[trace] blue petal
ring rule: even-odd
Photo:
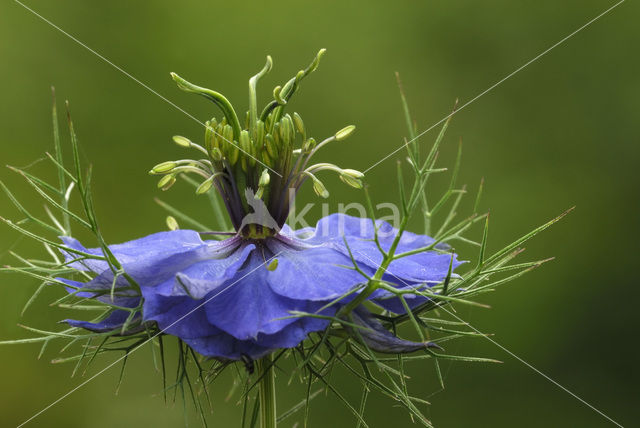
[[[173,277],[175,273],[199,261],[210,259],[221,259],[234,252],[240,242],[239,238],[233,238],[223,241],[203,241],[198,232],[187,230],[179,230],[167,232],[161,232],[121,244],[109,246],[110,250],[126,272],[137,282],[141,285],[154,285]],[[106,282],[113,279],[113,274],[106,262],[97,260],[83,260],[70,263],[71,266],[80,270],[89,270],[100,274]],[[96,255],[103,255],[101,248],[86,249],[74,238],[62,237],[63,242],[71,248]],[[67,263],[78,258],[74,254],[65,252]]]
[[[385,290],[378,290],[372,294],[369,299],[373,301],[377,305],[387,310],[397,314],[402,314],[406,313],[406,309],[400,298]],[[410,293],[402,295],[410,309],[412,309],[430,300],[426,297]],[[423,284],[414,284],[403,288],[414,288],[418,290],[425,288],[427,286]]]
[[[123,310],[114,310],[108,317],[101,321],[97,322],[92,322],[68,319],[63,321],[72,326],[85,329],[96,332],[106,332],[115,330],[121,328],[129,317],[130,313]],[[125,334],[132,334],[140,331],[144,329],[144,325],[140,324],[140,315],[138,313],[130,323],[130,326]]]
[[[85,283],[58,277],[54,279],[67,285],[66,289],[68,293],[81,298],[91,298],[109,304],[126,307],[136,307],[140,299],[134,290],[128,288],[124,290],[124,287],[130,287],[124,278],[120,278],[116,283],[116,287],[112,296],[111,292],[112,282],[104,282],[101,277],[97,277],[92,280]],[[94,289],[95,292],[89,291]],[[77,291],[81,289],[84,291]]]
[[[229,263],[234,274],[231,279],[229,274],[214,267],[207,266],[208,263],[221,263],[216,260],[200,263],[182,271],[177,275],[180,280],[171,279],[155,287],[142,287],[145,319],[155,319],[163,329],[176,322],[167,332],[183,338],[207,336],[211,334],[210,326],[220,329],[240,340],[256,340],[260,334],[269,335],[277,333],[298,320],[291,318],[291,311],[314,312],[323,304],[288,298],[274,292],[266,281],[266,276],[270,273],[266,268],[263,258],[252,246],[248,246],[229,257],[233,261]],[[199,321],[185,323],[176,321],[199,306],[192,315]],[[246,260],[241,270],[237,270],[239,263]],[[201,299],[195,300],[188,296],[196,294]]]
[[[355,260],[359,263],[377,269],[381,264],[383,256],[373,240],[375,236],[375,231],[371,219],[358,218],[342,214],[333,214],[322,219],[317,223],[315,234],[305,241],[314,244],[323,243],[346,255],[350,249]],[[444,279],[447,274],[452,255],[434,251],[428,251],[409,256],[393,261],[387,270],[393,275],[411,281],[431,282],[436,284]],[[404,231],[394,254],[399,254],[428,246],[434,242],[433,238]],[[388,223],[377,220],[379,241],[383,250],[388,251],[398,231]],[[453,270],[461,264],[454,253],[453,258]],[[345,238],[348,246],[344,243]]]
[[[354,324],[364,327],[356,331],[352,328],[350,328],[352,335],[363,342],[371,349],[378,352],[395,354],[402,353],[408,353],[427,348],[433,348],[442,349],[433,342],[414,342],[401,339],[396,336],[389,331],[364,307],[359,307],[351,313]]]
[[[201,354],[210,357],[238,360],[244,355],[254,359],[260,358],[275,349],[295,347],[311,332],[322,330],[328,325],[328,321],[320,319],[306,317],[298,319],[291,319],[290,323],[282,327],[278,332],[271,334],[257,333],[255,339],[240,340],[223,330],[212,324],[207,314],[210,303],[215,301],[219,297],[215,297],[208,301],[209,296],[202,300],[195,300],[185,296],[164,296],[150,293],[145,299],[143,312],[146,320],[154,320],[165,333],[179,337]],[[242,302],[238,302],[229,309],[233,312],[238,308],[242,309]],[[323,315],[333,315],[334,309],[323,311]],[[227,316],[226,312],[216,314],[223,319]],[[266,288],[266,284],[261,284]]]
[[[294,322],[287,326],[279,332],[272,335],[259,334],[257,342],[264,346],[268,346],[274,348],[291,348],[296,346],[306,338],[311,332],[322,331],[329,325],[329,320],[317,318],[309,316],[302,316]],[[336,312],[335,306],[326,309],[319,313],[324,316],[334,316]]]
[[[245,356],[250,358],[256,360],[274,351],[274,349],[262,346],[255,342],[251,341],[239,341],[233,337],[221,331],[217,333],[209,336],[190,339],[184,339],[184,341],[197,352],[207,357],[218,358],[233,360],[239,360]]]
[[[268,244],[278,260],[278,268],[267,275],[267,280],[273,291],[280,295],[294,299],[299,299],[317,301],[334,299],[346,294],[362,283],[366,282],[366,278],[353,269],[353,264],[350,258],[332,248],[322,245],[299,250],[294,249],[276,239]],[[372,274],[371,269],[366,269]]]
[[[252,251],[256,248],[254,244],[244,244],[237,250],[226,258],[205,260],[194,264],[176,274],[176,280],[171,290],[160,287],[155,291],[161,294],[177,296],[186,295],[195,299],[200,299],[210,292],[216,290],[227,281],[233,278],[234,276],[246,261]]]
[[[255,253],[251,255],[248,265],[242,270],[238,271],[237,277],[219,291],[215,291],[206,297],[207,302],[206,307],[207,317],[210,322],[240,340],[256,339],[260,333],[267,334],[274,334],[295,321],[291,316],[290,311],[297,311],[312,312],[320,306],[307,301],[290,299],[274,292],[268,284],[266,278],[269,273],[261,256]]]
[[[219,329],[209,323],[206,317],[205,309],[202,306],[202,302],[184,296],[172,297],[163,296],[158,294],[149,293],[145,297],[143,305],[143,314],[145,321],[156,321],[163,332],[185,339],[194,338],[216,334],[219,332]]]
[[[322,330],[328,325],[328,321],[309,318],[303,318],[289,325],[279,332],[272,335],[260,334],[257,340],[238,340],[232,336],[220,330],[208,336],[182,339],[195,350],[204,356],[237,360],[245,356],[256,360],[275,350],[295,347],[307,337],[309,333]]]
[[[170,297],[151,294],[145,301],[143,311],[146,320],[153,320],[157,322],[160,329],[165,333],[178,337],[190,346],[197,352],[207,357],[220,358],[238,360],[244,355],[248,356],[253,359],[257,359],[269,353],[273,349],[253,341],[241,341],[213,325],[208,321],[203,302],[186,297]]]

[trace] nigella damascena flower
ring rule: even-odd
[[[257,240],[237,236],[221,241],[203,240],[198,232],[187,230],[161,232],[136,240],[109,247],[122,266],[140,285],[144,301],[141,321],[132,325],[131,329],[139,328],[141,322],[156,322],[165,333],[177,336],[203,355],[238,360],[244,355],[256,359],[275,349],[294,347],[311,332],[325,329],[329,321],[312,317],[290,317],[293,311],[314,313],[341,296],[348,295],[338,303],[322,310],[319,314],[333,316],[341,304],[350,300],[349,293],[363,284],[364,276],[349,267],[352,263],[349,250],[361,269],[371,275],[376,271],[381,258],[380,251],[372,240],[374,231],[372,221],[341,214],[333,214],[320,220],[315,227],[294,232],[285,225],[275,236]],[[400,288],[428,286],[441,282],[447,275],[452,256],[435,252],[424,252],[392,262],[383,280]],[[90,289],[107,290],[111,288],[113,275],[106,262],[98,261],[71,262],[74,268],[91,270],[98,275],[86,284],[65,280],[69,285],[82,288],[81,297],[90,297]],[[115,310],[110,317],[98,323],[68,320],[71,325],[99,331],[105,331],[120,327],[128,316],[125,310]],[[126,294],[127,280],[118,277],[119,295],[112,301],[109,293],[97,298],[120,306],[135,307],[140,299]],[[387,292],[378,291],[369,298],[375,303],[392,312],[403,313],[404,309],[398,298]],[[398,251],[409,251],[427,246],[433,242],[429,237],[403,232]],[[387,250],[396,232],[388,223],[378,222],[381,245]],[[65,244],[73,249],[94,254],[102,254],[100,249],[86,249],[73,238],[64,238]],[[405,298],[410,307],[414,307],[425,301],[425,297],[407,294]],[[370,326],[372,321],[360,312],[355,313],[361,325]],[[384,336],[386,346],[395,345],[390,336]],[[273,268],[264,260],[278,260],[277,267]],[[369,343],[375,350],[373,338]],[[454,260],[454,267],[460,263]]]
[[[205,179],[196,191],[200,194],[215,188],[221,196],[235,230],[230,238],[220,241],[202,239],[210,235],[188,230],[162,232],[108,248],[140,290],[123,275],[114,272],[106,262],[65,255],[70,266],[92,274],[92,279],[85,283],[62,279],[79,297],[95,298],[116,307],[107,318],[97,323],[67,320],[71,325],[97,331],[108,331],[126,327],[123,335],[154,323],[165,333],[177,336],[202,355],[224,359],[259,358],[277,349],[295,347],[312,332],[324,330],[342,307],[358,295],[366,281],[365,275],[373,276],[384,257],[374,240],[376,232],[382,249],[388,251],[398,231],[387,223],[336,214],[321,219],[315,227],[294,231],[285,224],[293,198],[303,183],[310,179],[318,196],[327,197],[328,191],[316,175],[321,170],[335,171],[345,183],[360,188],[363,174],[327,163],[309,164],[309,160],[322,147],[330,142],[343,140],[353,132],[354,127],[347,127],[317,144],[309,137],[300,116],[284,114],[283,109],[303,78],[317,67],[322,50],[309,67],[274,92],[274,98],[258,116],[255,88],[257,82],[271,67],[270,57],[264,69],[250,80],[250,110],[243,130],[233,108],[226,98],[216,92],[196,86],[175,75],[174,79],[182,89],[202,95],[216,103],[225,114],[221,121],[214,119],[206,123],[205,144],[201,146],[184,137],[174,137],[174,141],[183,147],[192,147],[206,155],[206,159],[163,162],[153,168],[150,173],[164,175],[158,186],[164,189],[170,187],[179,173],[197,173]],[[430,250],[393,260],[381,280],[398,288],[414,290],[439,284],[459,263],[453,255]],[[372,349],[393,352],[406,352],[426,346],[400,340],[385,330],[363,306],[353,311],[353,321],[365,328],[360,336]],[[391,312],[404,313],[406,308],[393,293],[380,289],[367,296],[371,302]],[[430,237],[404,232],[395,251],[399,253],[420,249],[434,243]],[[86,249],[74,238],[62,238],[69,249],[101,255],[100,249]],[[427,301],[426,297],[410,293],[403,296],[410,308]],[[127,308],[136,308],[142,302],[142,309],[131,319]],[[291,316],[303,313],[317,316]]]

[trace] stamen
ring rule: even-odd
[[[253,209],[247,200],[249,193],[262,202],[280,228],[286,220],[290,207],[290,191],[294,194],[307,178],[312,178],[314,192],[325,199],[330,194],[324,185],[314,174],[327,169],[338,173],[342,181],[353,187],[361,187],[362,174],[354,170],[347,170],[328,163],[319,163],[307,168],[310,158],[322,147],[332,141],[343,141],[355,131],[353,124],[343,128],[318,144],[315,139],[309,137],[302,116],[296,112],[289,116],[284,110],[306,76],[316,70],[325,51],[321,49],[306,69],[299,71],[284,84],[273,89],[273,98],[258,116],[257,83],[272,69],[273,61],[269,56],[262,69],[249,80],[249,106],[242,125],[230,101],[218,92],[192,84],[174,73],[172,77],[182,90],[200,95],[214,102],[224,112],[221,120],[213,118],[205,122],[204,146],[197,144],[186,137],[177,135],[172,140],[181,147],[193,148],[207,155],[205,159],[185,159],[158,164],[149,173],[166,175],[157,185],[165,190],[172,186],[178,173],[195,173],[205,178],[196,189],[196,194],[206,194],[214,186],[219,193],[237,231]],[[242,235],[259,239],[264,234],[256,228],[246,227],[247,232],[240,231]],[[278,172],[273,177],[268,170]]]

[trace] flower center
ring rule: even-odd
[[[223,114],[220,120],[213,118],[205,123],[206,128],[203,147],[184,137],[174,136],[174,142],[180,146],[194,148],[204,154],[207,158],[164,162],[154,167],[149,173],[164,175],[158,184],[165,191],[176,181],[176,176],[181,173],[195,173],[205,178],[195,192],[201,195],[215,188],[221,196],[235,230],[243,237],[253,239],[263,239],[276,235],[285,222],[297,191],[307,180],[311,179],[315,193],[325,199],[330,194],[316,174],[323,170],[331,170],[338,173],[342,181],[356,188],[362,187],[362,173],[327,163],[309,165],[309,161],[320,148],[331,142],[344,140],[354,132],[355,126],[347,126],[332,136],[318,143],[308,134],[301,116],[297,113],[290,115],[284,111],[290,99],[300,86],[300,82],[317,68],[324,52],[323,48],[308,67],[300,71],[282,86],[277,86],[273,92],[273,99],[258,113],[256,89],[258,81],[272,69],[272,59],[268,56],[264,68],[249,80],[249,106],[243,126],[229,100],[220,93],[193,84],[173,73],[172,77],[180,89],[200,95],[212,101],[219,107]]]

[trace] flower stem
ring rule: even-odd
[[[273,362],[272,355],[268,355],[257,361],[257,366],[259,375],[262,376],[259,386],[260,414],[261,428],[276,428],[277,424],[276,419],[276,405],[275,382],[275,372],[273,369]]]

